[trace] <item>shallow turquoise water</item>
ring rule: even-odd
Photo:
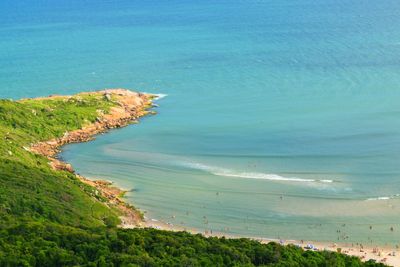
[[[5,0],[0,2],[0,97],[17,98],[58,93],[66,94],[109,87],[121,87],[169,95],[159,101],[158,115],[142,119],[141,124],[103,135],[93,142],[65,147],[62,157],[73,164],[77,171],[89,177],[110,179],[126,189],[136,189],[127,196],[150,217],[189,227],[252,236],[341,241],[348,235],[347,241],[394,243],[399,240],[400,202],[400,39],[400,4],[396,1],[306,1],[302,0],[260,1],[133,1],[18,1]]]

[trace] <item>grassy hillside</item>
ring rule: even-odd
[[[206,238],[202,236],[149,229],[139,229],[125,230],[115,227],[119,223],[118,211],[105,205],[106,200],[94,194],[94,188],[84,184],[71,173],[51,169],[46,158],[29,152],[27,148],[33,143],[61,136],[67,131],[78,129],[87,124],[96,121],[99,109],[106,113],[115,103],[98,95],[81,95],[71,98],[36,99],[20,101],[0,100],[0,266],[256,266],[384,266],[373,262],[363,263],[357,258],[345,256],[339,253],[304,251],[293,246],[283,247],[275,243],[263,244],[246,239],[230,239]]]
[[[115,211],[111,210],[99,201],[90,197],[93,188],[87,186],[80,182],[74,175],[67,172],[54,171],[49,167],[47,159],[41,156],[35,155],[26,149],[33,143],[61,136],[66,132],[80,128],[84,125],[95,121],[97,116],[97,109],[108,110],[114,103],[101,99],[89,96],[74,98],[67,100],[63,99],[43,100],[28,100],[20,102],[5,100],[0,100],[0,180],[1,184],[0,193],[0,225],[4,227],[17,221],[28,220],[35,220],[43,222],[49,221],[71,226],[82,227],[92,227],[103,226],[105,222],[117,224],[118,220]]]

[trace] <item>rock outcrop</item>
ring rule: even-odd
[[[50,165],[53,169],[75,173],[71,165],[60,160],[54,157],[60,152],[60,147],[66,144],[84,142],[92,140],[96,134],[102,133],[110,129],[122,127],[137,121],[138,118],[152,112],[147,110],[152,106],[152,100],[155,96],[130,91],[125,89],[107,89],[102,91],[81,93],[74,96],[60,96],[56,95],[38,99],[68,99],[73,97],[79,99],[79,96],[89,95],[100,96],[104,97],[104,101],[112,101],[115,105],[106,113],[100,110],[98,111],[99,115],[94,123],[87,125],[80,129],[64,133],[62,137],[34,144],[29,148],[25,149],[34,153],[46,156],[49,160]],[[77,174],[75,174],[78,179],[87,184],[96,188],[98,193],[108,200],[108,204],[116,207],[121,211],[123,215],[121,219],[123,223],[122,228],[126,225],[140,225],[142,219],[140,213],[132,206],[124,202],[121,198],[125,191],[115,187],[112,187],[110,182],[100,180],[98,181],[93,181]]]
[[[29,148],[32,152],[49,157],[53,157],[59,152],[59,148],[64,145],[70,143],[86,142],[92,140],[94,135],[104,132],[110,129],[122,127],[137,120],[140,117],[149,113],[150,112],[146,109],[151,106],[151,102],[152,96],[147,94],[138,93],[123,89],[106,89],[108,90],[78,94],[76,97],[87,94],[104,96],[107,101],[113,101],[116,105],[106,114],[100,111],[95,123],[90,124],[80,129],[65,133],[62,137],[34,144]],[[62,96],[50,96],[49,99],[54,98],[59,98]],[[52,165],[56,167],[60,165],[56,164]]]

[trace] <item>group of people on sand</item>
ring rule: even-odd
[[[385,263],[393,261],[397,255],[396,251],[386,252],[382,250],[377,247],[372,248],[372,251],[366,251],[364,245],[360,243],[352,243],[351,246],[338,247],[338,246],[335,242],[330,246],[325,246],[324,250],[332,250],[343,253],[360,257],[362,259],[375,259],[381,262]],[[220,234],[212,232],[214,231],[208,227],[209,223],[208,217],[205,214],[202,218],[205,228],[203,234],[207,236],[219,235],[223,233],[227,234],[232,230],[228,227],[221,228]],[[342,223],[336,231],[337,235],[337,239],[341,241],[345,241],[350,239],[349,235],[346,232],[346,224]],[[310,243],[305,244],[305,240],[301,240],[299,244],[295,244],[303,249],[312,250],[320,250],[319,245],[316,246]],[[171,228],[175,226],[171,223],[165,223],[165,226]],[[279,239],[279,244],[285,245],[285,241]],[[176,215],[171,215],[170,219],[174,220],[177,218]],[[278,196],[281,201],[285,199],[284,198],[283,194]],[[188,211],[185,211],[186,216],[190,216],[192,214]],[[152,227],[160,229],[160,225],[157,224]],[[392,226],[388,229],[392,232],[394,232],[394,227]],[[369,230],[373,230],[373,226],[369,224]],[[322,227],[322,224],[316,224],[315,227]],[[216,192],[217,199],[220,195],[220,192]],[[369,243],[373,243],[372,239],[368,238]],[[266,240],[260,239],[261,242],[266,242]],[[182,227],[186,223],[181,222]],[[400,249],[398,245],[396,245],[396,249]],[[248,221],[248,217],[244,221]],[[187,230],[185,226],[183,230]]]

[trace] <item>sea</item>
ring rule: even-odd
[[[99,136],[92,142],[65,146],[60,157],[72,164],[78,173],[93,179],[106,179],[127,190],[126,200],[142,210],[148,220],[160,221],[184,228],[237,236],[356,243],[397,245],[400,241],[400,4],[397,0],[364,1],[360,0],[205,0],[201,1],[189,0],[84,0],[0,0],[0,97],[14,99],[55,94],[70,94],[107,88],[123,88],[160,95],[156,115],[142,118],[140,123]]]

